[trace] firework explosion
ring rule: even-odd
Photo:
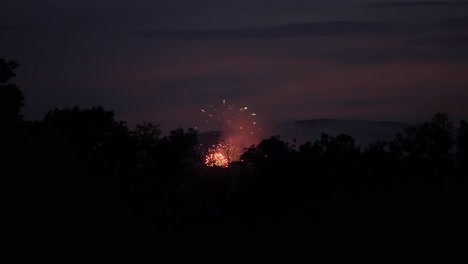
[[[207,155],[206,153],[205,161],[205,165],[211,167],[215,167],[215,166],[219,167],[223,167],[227,168],[230,162],[228,157],[230,157],[225,154],[222,144],[218,144],[218,146],[214,146],[214,148],[209,148]]]
[[[199,129],[204,132],[215,131],[219,132],[216,142],[203,146],[206,152],[205,163],[208,166],[214,166],[227,167],[231,162],[239,160],[244,149],[255,143],[261,131],[255,119],[257,113],[250,112],[246,106],[240,108],[228,103],[223,99],[222,104],[217,106],[211,105],[207,108],[200,111],[204,114],[203,124]]]

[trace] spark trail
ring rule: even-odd
[[[256,143],[260,136],[262,130],[257,124],[255,112],[251,112],[247,106],[237,107],[232,104],[228,104],[224,99],[220,105],[211,105],[207,108],[201,109],[203,116],[203,122],[199,129],[202,132],[212,132],[216,131],[220,134],[214,142],[206,143],[201,146],[205,153],[205,165],[212,166],[226,167],[231,163],[239,160],[244,149]]]

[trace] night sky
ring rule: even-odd
[[[88,107],[99,105],[115,112],[116,119],[125,121],[131,126],[141,122],[161,123],[164,129],[196,126],[201,122],[200,109],[225,100],[240,106],[249,106],[265,124],[294,120],[321,118],[339,118],[417,122],[426,120],[438,111],[448,112],[453,119],[467,119],[468,109],[468,1],[409,1],[251,0],[15,0],[2,2],[0,10],[0,57],[20,62],[15,81],[26,96],[25,119],[41,119],[48,110],[75,106]]]

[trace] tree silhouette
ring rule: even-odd
[[[156,162],[155,157],[157,153],[157,149],[160,143],[160,137],[161,133],[160,126],[156,124],[152,123],[144,123],[142,124],[138,124],[135,129],[131,131],[131,135],[135,142],[137,150],[137,158],[138,164],[136,165],[140,168],[150,168],[154,167]]]
[[[393,190],[398,187],[401,175],[399,159],[399,149],[391,143],[384,141],[379,141],[372,143],[367,147],[363,153],[363,159],[366,170],[366,176],[365,183],[372,188],[378,188],[391,189]]]
[[[68,259],[84,253],[78,238],[86,239],[87,244],[95,244],[102,257],[105,245],[115,248],[112,257],[169,258],[189,253],[206,256],[216,254],[225,258],[241,254],[274,258],[283,254],[306,259],[318,256],[330,257],[367,256],[385,257],[389,256],[373,249],[373,244],[393,249],[392,236],[401,241],[413,234],[410,256],[427,257],[433,253],[418,254],[417,247],[442,249],[436,241],[450,241],[442,233],[461,233],[468,219],[461,210],[468,200],[466,190],[468,167],[468,123],[461,120],[456,142],[453,138],[453,126],[446,113],[437,113],[428,121],[397,134],[393,140],[373,142],[362,151],[351,136],[343,134],[333,135],[323,134],[316,141],[295,146],[277,136],[267,138],[245,150],[240,160],[227,168],[205,167],[199,149],[199,136],[196,130],[177,128],[164,137],[158,124],[143,122],[130,131],[124,122],[116,121],[113,112],[100,107],[85,109],[78,107],[50,110],[41,121],[23,121],[20,111],[24,101],[21,91],[10,81],[18,64],[0,59],[1,123],[2,158],[1,179],[2,217],[8,230],[1,235],[8,240],[39,238],[31,247],[43,252],[51,248],[63,253],[62,248],[78,248],[79,254],[65,254]],[[245,243],[251,243],[243,253],[237,243],[241,237]],[[201,236],[215,238],[209,247],[202,242]],[[44,236],[60,242],[45,247]],[[370,238],[368,244],[359,244],[357,237]],[[21,253],[30,250],[21,242]],[[453,256],[442,252],[442,258]],[[158,240],[162,245],[153,245]]]
[[[135,161],[135,154],[133,145],[127,129],[124,123],[116,121],[112,111],[107,111],[100,107],[96,107],[89,109],[82,109],[77,106],[70,109],[55,109],[47,113],[42,121],[35,123],[31,131],[31,143],[28,153],[28,160],[35,169],[34,175],[30,172],[24,173],[36,187],[30,192],[39,195],[38,202],[44,203],[49,215],[54,217],[65,215],[64,224],[70,224],[80,219],[95,220],[94,225],[105,231],[105,227],[97,223],[105,218],[113,217],[124,196],[128,181],[134,171]],[[95,231],[94,227],[82,225]]]
[[[335,137],[331,136],[327,134],[322,134],[320,139],[314,142],[314,149],[331,159],[343,159],[347,158],[351,155],[359,154],[360,150],[355,144],[354,139],[348,135],[341,134]]]
[[[1,57],[0,59],[0,119],[2,123],[6,125],[5,127],[9,127],[17,125],[23,119],[20,113],[21,109],[24,105],[24,97],[22,93],[15,84],[8,83],[12,78],[16,76],[14,71],[19,65],[16,61],[7,61]]]
[[[268,139],[263,140],[256,146],[252,146],[247,149],[246,152],[241,155],[241,160],[251,164],[256,164],[259,162],[265,161],[267,160],[272,162],[284,160],[288,155],[291,149],[288,143],[281,140],[279,136],[273,136]]]
[[[466,121],[462,120],[461,122],[460,120],[460,125],[458,130],[457,141],[457,148],[456,152],[457,160],[458,164],[465,176],[468,174],[468,124]]]
[[[24,222],[23,213],[24,208],[28,208],[27,198],[27,193],[24,189],[29,190],[29,182],[24,182],[25,177],[22,173],[29,165],[24,159],[27,144],[22,126],[22,121],[21,108],[24,103],[24,98],[22,93],[16,85],[9,81],[16,76],[14,70],[19,66],[17,62],[13,61],[7,61],[0,57],[0,142],[1,146],[0,171],[0,198],[4,201],[10,201],[6,203],[2,203],[5,205],[3,216],[7,226],[9,225],[14,226],[18,223]]]
[[[179,129],[172,130],[169,135],[161,139],[160,146],[158,154],[158,159],[162,165],[166,166],[170,166],[171,169],[181,169],[191,164],[196,163],[201,161],[201,158],[198,153],[196,149],[198,143],[197,130],[190,128],[186,131],[181,128],[177,128]]]
[[[402,158],[418,159],[422,159],[426,158],[433,161],[449,160],[452,156],[451,151],[454,145],[453,136],[453,127],[452,122],[449,121],[447,113],[436,113],[432,118],[430,122],[425,122],[421,125],[417,127],[411,127],[406,130],[404,134],[398,134],[393,144],[393,151],[402,156]]]

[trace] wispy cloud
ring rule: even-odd
[[[396,32],[396,28],[388,24],[379,22],[369,21],[330,21],[332,22],[302,23],[288,24],[276,26],[256,28],[227,29],[205,30],[143,30],[132,32],[132,35],[146,38],[165,39],[229,39],[262,38],[277,38],[300,37],[330,36],[337,35],[353,35],[382,34]]]
[[[445,1],[439,0],[441,1],[398,1],[374,3],[368,4],[369,7],[376,7],[380,8],[395,7],[401,8],[408,7],[468,7],[468,1],[454,0],[449,0]]]
[[[447,46],[454,47],[454,46],[461,47],[466,47],[467,44],[468,46],[468,35],[452,35],[448,36],[442,35],[434,35],[436,36],[431,36],[419,38],[412,41],[411,42],[412,44],[429,45],[436,46],[449,47]]]
[[[444,29],[468,29],[468,17],[459,17],[455,18],[450,18],[441,20],[435,25],[437,26]]]
[[[0,33],[13,33],[24,32],[30,30],[27,28],[22,26],[8,25],[4,25],[0,24]]]

